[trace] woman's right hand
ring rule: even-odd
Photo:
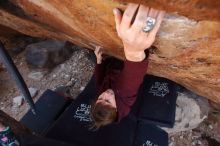
[[[97,64],[101,64],[102,62],[102,54],[101,47],[100,46],[96,46],[95,49],[94,53],[95,53],[97,61]]]
[[[161,11],[141,5],[130,3],[126,9],[123,15],[121,13],[119,9],[115,8],[113,11],[115,18],[116,28],[118,35],[121,39],[123,43],[125,56],[127,60],[138,62],[144,60],[145,56],[144,50],[149,48],[153,43],[155,40],[156,35],[159,29],[165,13],[164,11]],[[143,28],[145,25],[146,21],[148,17],[154,18],[156,21],[155,26],[148,32],[143,32]]]

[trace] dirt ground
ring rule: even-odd
[[[31,72],[36,72],[36,70],[30,69],[26,63],[24,55],[26,55],[24,51],[14,57],[14,61],[19,70],[27,83],[28,87],[33,87],[38,89],[38,95],[34,98],[35,102],[43,92],[47,89],[51,89],[53,90],[61,86],[71,86],[71,93],[73,97],[76,97],[84,88],[91,77],[93,73],[95,64],[92,60],[93,52],[86,49],[82,49],[76,48],[75,51],[70,59],[59,65],[52,70],[46,73],[41,79],[37,80],[30,79],[28,76]],[[172,146],[218,146],[220,145],[216,141],[220,142],[220,127],[218,118],[213,118],[213,115],[210,115],[200,126],[192,130],[187,131],[178,133],[170,137],[169,145]],[[24,103],[21,107],[15,107],[13,104],[13,97],[20,95],[14,82],[9,75],[5,69],[4,71],[0,71],[0,109],[4,111],[11,116],[17,120],[20,120],[25,113],[27,112],[28,108],[27,104]],[[42,72],[42,70],[39,71]]]

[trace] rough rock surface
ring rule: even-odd
[[[24,100],[24,99],[23,95],[20,95],[13,98],[13,106],[18,107],[22,105]],[[38,92],[39,91],[35,88],[31,87],[29,89],[28,87],[31,96],[32,98],[36,97],[36,96]]]
[[[209,105],[208,100],[203,97],[197,95],[189,91],[185,90],[184,92],[179,92],[176,104],[177,105],[176,107],[175,124],[173,128],[162,128],[165,130],[170,134],[172,135],[182,131],[185,131],[193,129],[199,126],[199,124],[203,122],[208,116],[209,109]]]
[[[39,0],[35,1],[31,0],[2,0],[0,3],[0,24],[14,29],[25,34],[33,36],[51,38],[56,38],[70,41],[78,45],[93,49],[94,45],[100,45],[106,49],[106,53],[123,59],[122,43],[117,36],[114,25],[114,19],[112,13],[112,8],[117,7],[123,9],[126,7],[126,2],[140,2],[144,4],[168,11],[155,43],[155,49],[151,51],[150,60],[149,73],[168,78],[177,82],[191,90],[220,104],[220,28],[220,1],[214,0],[157,0],[153,1],[143,0],[121,0],[124,2],[118,2],[110,0],[66,0],[62,1],[58,0]]]
[[[64,41],[54,40],[46,40],[44,41],[28,45],[26,48],[26,59],[27,63],[33,67],[42,68],[52,68],[70,58],[72,53],[73,53],[73,49],[71,47],[70,43]]]

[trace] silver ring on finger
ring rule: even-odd
[[[147,17],[147,19],[143,28],[142,31],[146,33],[152,30],[155,25],[156,21],[156,19],[151,17]]]

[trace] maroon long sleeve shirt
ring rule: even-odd
[[[97,64],[95,69],[95,73],[97,92],[97,97],[103,92],[107,90],[107,89],[111,89],[114,91],[116,100],[117,110],[117,120],[118,122],[123,118],[129,114],[131,107],[134,103],[136,99],[138,90],[143,78],[146,73],[148,65],[148,60],[147,58],[140,62],[134,62],[126,60],[124,61],[120,61],[113,58],[109,59],[107,59],[101,64]]]

